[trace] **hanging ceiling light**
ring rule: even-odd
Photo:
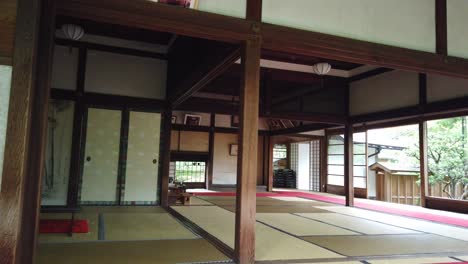
[[[66,38],[77,41],[77,40],[81,39],[84,35],[84,30],[81,26],[73,24],[63,24],[61,28]]]
[[[331,70],[331,66],[330,64],[325,62],[320,62],[322,63],[317,63],[312,66],[313,72],[318,75],[326,75]]]

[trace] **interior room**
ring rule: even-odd
[[[468,11],[466,2],[438,0],[391,3],[386,2],[299,1],[298,7],[279,0],[245,0],[237,2],[215,0],[153,1],[70,0],[66,1],[44,0],[30,7],[28,0],[7,0],[8,27],[0,23],[0,28],[11,35],[12,43],[0,44],[0,122],[0,234],[6,243],[0,243],[0,263],[389,263],[468,263],[468,52],[465,38],[452,36],[467,31],[461,26],[468,21],[460,10]],[[402,18],[390,26],[385,26],[395,16]]]

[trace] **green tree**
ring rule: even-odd
[[[443,184],[443,191],[449,198],[456,199],[466,199],[467,193],[456,197],[456,187],[458,183],[468,186],[468,140],[466,127],[467,125],[467,117],[458,117],[428,122],[428,156],[429,184],[433,185],[438,183]],[[419,146],[416,144],[407,149],[408,155],[419,160]],[[468,187],[463,189],[467,191]]]

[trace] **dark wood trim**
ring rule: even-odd
[[[257,177],[252,177],[258,173],[257,167],[258,151],[258,133],[260,81],[260,60],[261,48],[259,39],[248,40],[243,44],[242,59],[243,77],[241,81],[240,93],[239,130],[239,145],[237,167],[237,184],[236,207],[235,244],[234,254],[236,262],[244,264],[255,262],[255,235],[256,193]]]
[[[325,58],[329,59],[340,60],[362,64],[369,64],[383,67],[427,73],[439,74],[451,76],[455,77],[468,78],[468,59],[457,58],[453,57],[444,57],[433,53],[402,48],[352,39],[325,34],[264,23],[262,23],[262,47],[270,50],[277,51],[287,52],[299,55]]]
[[[209,242],[224,254],[229,257],[229,258],[234,259],[234,253],[233,249],[224,243],[216,237],[212,235],[179,213],[171,207],[168,207],[166,210],[176,218],[182,222],[186,227],[195,233],[199,235],[205,239]]]
[[[428,169],[427,136],[427,122],[421,121],[419,123],[419,138],[420,160],[420,196],[421,206],[426,208],[426,196],[429,194],[428,189],[429,182],[428,175]]]
[[[119,142],[119,152],[117,176],[117,180],[116,185],[118,189],[117,194],[116,200],[118,205],[122,205],[125,193],[123,184],[125,183],[126,179],[126,170],[127,158],[128,144],[130,120],[130,112],[127,108],[122,110],[121,115],[121,122]]]
[[[382,67],[372,70],[356,75],[352,77],[348,78],[348,82],[353,82],[369,78],[375,76],[391,71],[395,70],[393,69]]]
[[[161,111],[165,109],[167,105],[166,101],[155,99],[142,98],[125,96],[116,95],[112,95],[96,93],[85,93],[83,98],[85,103],[91,105],[99,105],[107,107],[126,107],[132,110],[153,111]]]
[[[205,162],[209,161],[209,153],[205,152],[201,152],[183,151],[171,151],[170,154],[170,160],[173,161],[201,161]],[[204,189],[207,186],[203,186]]]
[[[419,105],[420,111],[425,111],[425,108],[427,104],[427,78],[426,74],[421,73],[418,75],[419,91]]]
[[[310,121],[318,123],[331,124],[343,125],[346,121],[346,117],[343,115],[332,114],[318,113],[311,113],[297,112],[293,113],[289,112],[285,112],[277,113],[274,112],[270,114],[262,117],[278,119],[292,120],[305,121]]]
[[[14,43],[12,75],[7,125],[5,140],[3,172],[0,196],[0,232],[2,241],[0,245],[0,263],[32,263],[34,259],[33,255],[22,257],[22,251],[26,254],[34,252],[31,241],[35,239],[35,229],[37,222],[38,196],[36,200],[24,202],[29,197],[26,191],[36,189],[40,183],[40,170],[34,166],[42,164],[43,153],[39,152],[43,143],[43,125],[45,120],[41,119],[43,112],[33,113],[40,108],[40,99],[46,100],[49,95],[45,96],[37,90],[35,81],[36,73],[36,59],[39,35],[39,22],[41,8],[38,1],[24,0],[17,0],[16,30]],[[40,130],[38,137],[32,136],[32,132],[36,129]],[[33,216],[33,219],[25,219],[24,216]],[[37,150],[33,154],[30,149]],[[25,222],[29,227],[22,226]]]
[[[431,197],[427,196],[425,200],[426,204],[426,208],[455,212],[459,213],[468,214],[468,201],[464,200],[459,200],[451,199],[436,197]]]
[[[435,3],[435,15],[436,29],[435,27],[436,33],[436,53],[442,55],[446,56],[448,55],[447,44],[448,44],[447,39],[447,1],[445,0],[436,0]]]
[[[209,141],[209,154],[207,178],[207,184],[206,189],[210,189],[213,183],[213,177],[214,157],[214,153],[215,127],[215,114],[212,113],[210,116],[210,120]]]
[[[7,65],[11,66],[13,63],[13,59],[10,57],[6,57],[0,56],[0,65]]]
[[[232,65],[240,58],[240,48],[237,48],[232,51],[223,59],[215,65],[211,65],[211,63],[201,65],[196,69],[193,72],[188,78],[181,82],[181,85],[174,90],[179,91],[183,91],[182,93],[176,94],[177,98],[172,98],[171,102],[172,107],[175,108],[182,103],[192,96],[192,95],[200,90],[213,80],[225,72]],[[207,66],[208,67],[212,68],[208,71],[206,70]],[[191,87],[186,87],[188,83]]]
[[[353,128],[352,124],[345,124],[344,141],[344,174],[345,172],[344,179],[344,187],[346,199],[346,206],[354,207],[354,188],[353,181],[354,183],[353,168],[353,157],[354,159],[353,150]]]
[[[172,112],[170,109],[166,109],[163,114],[163,121],[162,126],[163,130],[162,133],[162,138],[161,155],[160,153],[161,159],[161,167],[162,165],[161,172],[162,170],[161,177],[161,195],[160,199],[162,208],[168,208],[169,178],[170,169],[171,153],[170,149],[171,147],[171,134]]]
[[[50,91],[52,76],[52,68],[54,49],[53,42],[55,34],[55,0],[38,1],[37,5],[40,11],[39,30],[36,58],[36,61],[33,70],[37,74],[32,84],[33,88],[32,107],[29,136],[28,165],[23,185],[23,210],[21,215],[20,236],[20,245],[17,258],[17,263],[31,263],[36,259],[36,255],[39,221],[41,198],[41,186],[44,169],[45,152],[47,141]],[[30,10],[34,10],[36,4],[30,3]],[[15,51],[18,47],[15,42]]]
[[[78,60],[77,77],[77,81],[76,88],[77,96],[81,96],[84,94],[85,84],[86,71],[87,59],[87,49],[82,47],[78,49]]]
[[[119,54],[124,55],[136,56],[141,57],[157,59],[162,60],[166,60],[168,59],[166,54],[157,53],[148,51],[129,48],[113,46],[106,45],[102,44],[70,40],[66,39],[56,39],[55,42],[58,45],[71,47],[82,48],[99,51]]]
[[[327,170],[328,164],[328,135],[326,129],[324,138],[320,139],[320,168],[320,192],[327,192],[328,174]]]
[[[51,93],[51,97],[54,98],[69,100],[72,98],[75,100],[75,105],[72,136],[71,157],[69,176],[69,183],[67,201],[67,207],[74,207],[78,206],[79,181],[82,176],[82,167],[81,165],[83,161],[82,153],[84,152],[84,136],[86,127],[85,122],[85,112],[86,110],[83,99],[85,78],[87,54],[87,50],[84,48],[79,48],[78,59],[76,91],[63,91],[55,89],[52,89]]]
[[[262,0],[247,0],[246,9],[246,19],[260,22],[261,21],[262,13]]]

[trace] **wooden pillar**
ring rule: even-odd
[[[34,109],[38,109],[38,99],[48,99],[43,93],[39,93],[39,98],[35,98],[37,94],[35,81],[36,71],[36,60],[39,25],[40,1],[17,0],[16,32],[14,46],[13,65],[4,155],[3,172],[0,196],[0,263],[32,263],[33,259],[34,245],[26,239],[34,238],[38,203],[38,198],[33,192],[31,197],[35,196],[33,201],[24,201],[29,197],[28,190],[37,190],[41,171],[33,170],[38,163],[30,160],[34,158],[41,162],[43,157],[37,150],[43,146],[43,127],[32,127],[47,120],[37,120],[43,113],[34,113]],[[33,133],[36,129],[40,130],[39,134],[36,139]],[[22,251],[31,255],[22,257]],[[30,216],[34,218],[27,219],[23,216]],[[30,148],[33,143],[35,147]],[[31,152],[32,148],[36,152]],[[22,224],[27,223],[27,227]]]
[[[240,93],[240,126],[237,179],[236,215],[235,238],[235,257],[237,262],[241,264],[255,263],[255,229],[256,197],[256,184],[258,148],[258,131],[259,109],[259,90],[260,68],[260,43],[259,39],[250,39],[244,42],[242,56],[243,78]]]
[[[210,121],[209,140],[209,153],[208,168],[207,172],[206,189],[210,189],[213,183],[213,176],[214,156],[214,147],[215,127],[215,115],[213,112],[210,117]]]
[[[268,146],[268,162],[267,181],[266,183],[268,192],[272,192],[273,190],[273,178],[274,172],[273,157],[274,139],[275,138],[271,136],[269,137]]]
[[[320,168],[321,166],[320,173],[320,192],[327,192],[328,172],[328,167],[327,169],[328,163],[328,134],[326,128],[324,137],[319,141],[321,141],[320,146],[320,159],[321,157],[320,164]]]
[[[420,196],[421,206],[426,208],[426,195],[429,195],[428,188],[428,167],[427,144],[427,123],[421,120],[419,123],[419,137],[420,159]]]
[[[346,200],[346,206],[354,207],[354,201],[353,166],[353,129],[352,124],[348,123],[345,125],[344,140],[344,179],[344,184]]]
[[[168,205],[168,196],[169,182],[170,160],[170,152],[171,142],[172,110],[170,109],[166,109],[163,114],[163,131],[162,135],[163,139],[163,144],[161,154],[161,163],[162,168],[161,183],[161,206],[166,208]]]

